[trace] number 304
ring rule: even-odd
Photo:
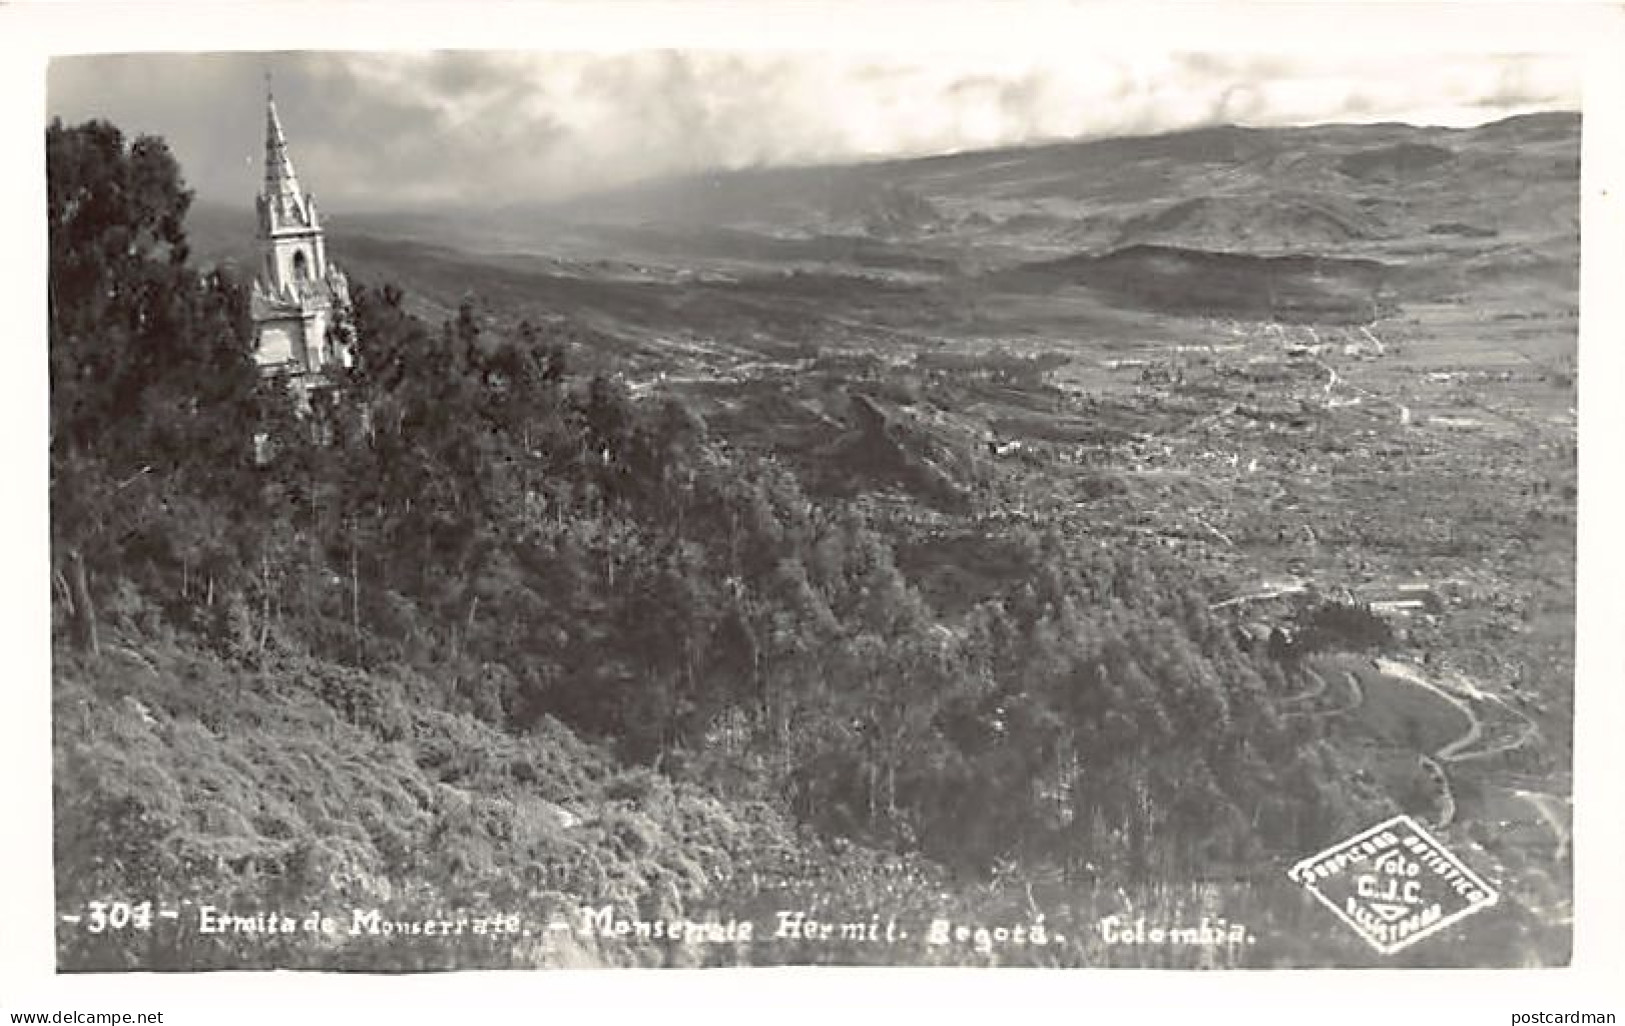
[[[152,916],[152,904],[150,900],[135,904],[123,901],[93,901],[88,903],[88,916],[86,927],[90,933],[101,933],[108,930],[121,930],[132,927],[143,930],[150,929]]]

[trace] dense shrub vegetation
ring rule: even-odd
[[[1382,793],[1361,789],[1314,719],[1284,711],[1293,669],[1265,652],[1243,651],[1177,563],[1141,550],[1103,550],[1084,537],[1012,537],[1024,584],[959,612],[935,608],[898,569],[888,535],[857,506],[815,503],[783,464],[733,448],[681,403],[636,401],[613,377],[574,374],[566,344],[531,325],[499,330],[471,302],[438,327],[409,316],[394,288],[359,288],[353,316],[358,363],[304,414],[280,383],[256,375],[241,283],[190,267],[181,227],[189,198],[164,144],[98,124],[50,127],[51,473],[56,671],[58,899],[66,907],[109,895],[162,895],[251,908],[379,904],[396,910],[605,902],[655,915],[716,906],[720,898],[822,881],[850,906],[911,903],[1011,871],[1110,886],[1181,879],[1313,850],[1393,809]],[[153,950],[64,934],[64,965],[523,965],[547,960],[540,942],[327,950],[302,943]],[[1369,628],[1323,616],[1327,638]]]

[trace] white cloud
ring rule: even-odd
[[[953,53],[646,50],[620,53],[468,52],[248,55],[151,55],[58,60],[52,66],[50,107],[71,120],[95,115],[170,138],[192,181],[205,196],[236,201],[257,183],[243,156],[258,153],[260,73],[273,67],[278,97],[301,170],[329,206],[380,206],[461,199],[499,201],[549,198],[648,177],[704,169],[916,155],[1096,135],[1154,132],[1228,121],[1255,125],[1392,120],[1470,124],[1529,109],[1578,106],[1578,62],[1557,56],[1325,57],[1142,51]]]

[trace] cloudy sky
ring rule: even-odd
[[[329,209],[360,210],[453,203],[546,200],[653,176],[706,169],[918,155],[1076,137],[1153,132],[1220,122],[1262,125],[1391,120],[1464,126],[1530,110],[1579,108],[1580,68],[1572,58],[1545,55],[1292,57],[1191,53],[877,53],[751,50],[648,50],[614,53],[448,51],[404,53],[159,54],[55,58],[48,72],[48,112],[70,122],[106,116],[130,133],[153,132],[168,138],[192,187],[206,200],[244,204],[260,186],[265,75],[268,71],[303,184]]]

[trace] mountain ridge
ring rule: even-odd
[[[1559,311],[1578,304],[1579,114],[1547,111],[1466,128],[1341,124],[1277,128],[1214,126],[1152,136],[1098,139],[854,164],[712,172],[610,191],[566,205],[515,205],[414,214],[329,214],[334,259],[365,282],[396,282],[414,296],[420,311],[441,317],[472,293],[534,319],[564,313],[636,348],[658,342],[674,324],[710,343],[755,348],[763,338],[809,340],[854,321],[928,337],[948,329],[998,334],[1038,297],[1092,330],[1135,313],[1357,323],[1419,303],[1503,303],[1507,267],[1532,284],[1516,300]],[[227,260],[252,267],[256,248],[250,211],[201,204],[188,223],[201,262]]]

